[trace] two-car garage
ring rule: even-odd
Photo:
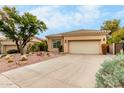
[[[69,53],[76,54],[100,54],[100,41],[87,41],[79,40],[81,41],[74,40],[76,41],[69,41]]]

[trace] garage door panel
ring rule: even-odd
[[[70,53],[74,53],[79,54],[79,53],[86,54],[99,54],[100,52],[100,47],[99,49],[100,45],[100,41],[69,41],[69,51]]]

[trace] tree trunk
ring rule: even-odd
[[[16,42],[16,46],[19,53],[20,53],[20,50],[19,45],[17,40]]]
[[[24,52],[23,49],[24,49],[21,44],[20,46],[18,43],[18,41],[16,41],[16,44],[18,52],[22,54],[21,55],[25,54],[22,52]]]
[[[20,52],[22,56],[24,53],[22,45],[20,45]]]

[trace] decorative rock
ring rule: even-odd
[[[2,55],[0,55],[0,58],[2,58]]]
[[[14,58],[13,57],[9,57],[8,59],[8,63],[10,63],[14,62]]]
[[[29,55],[33,54],[34,53],[30,52]]]
[[[45,56],[47,54],[44,52],[42,52],[42,56]]]
[[[27,59],[28,59],[26,55],[22,55],[20,59],[20,61],[27,61]]]
[[[26,64],[28,62],[26,61],[19,61],[18,65],[19,63],[19,65]]]
[[[7,60],[11,57],[13,56],[9,55],[8,55],[4,58]]]
[[[46,54],[48,57],[51,56],[49,52],[46,53]]]
[[[25,64],[27,63],[27,61],[23,61],[20,63]]]
[[[38,52],[37,55],[38,56],[42,56],[43,55],[42,52]]]

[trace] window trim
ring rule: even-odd
[[[52,48],[59,48],[57,47],[57,43],[59,40],[61,46],[61,39],[53,39],[52,42]],[[56,44],[56,47],[54,47],[54,44]]]

